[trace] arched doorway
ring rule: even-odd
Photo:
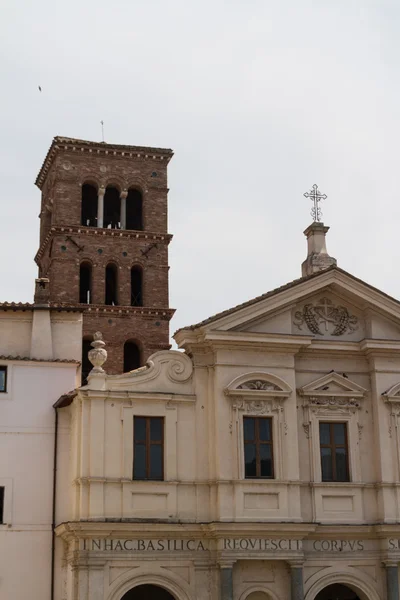
[[[163,588],[155,585],[146,584],[140,585],[132,589],[125,594],[124,595],[121,600],[176,600],[174,596]]]
[[[356,592],[355,592],[347,586],[342,584],[333,584],[328,586],[319,592],[314,600],[360,600],[360,599]]]

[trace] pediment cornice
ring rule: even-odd
[[[298,394],[305,397],[310,396],[325,396],[329,397],[333,395],[343,397],[347,397],[362,398],[366,394],[367,390],[349,379],[333,371],[321,377],[298,389]]]

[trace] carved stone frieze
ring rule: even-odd
[[[358,318],[350,314],[347,308],[343,306],[334,304],[330,299],[324,297],[314,303],[308,303],[300,310],[295,312],[293,324],[301,331],[305,325],[313,334],[322,336],[327,335],[340,336],[346,333],[350,334],[358,329]]]
[[[268,381],[258,380],[251,380],[243,383],[237,387],[237,389],[258,390],[264,391],[268,390],[269,391],[276,390],[281,391],[281,388],[274,384]]]
[[[280,412],[284,409],[279,402],[272,399],[248,400],[238,398],[233,405],[234,409],[246,412],[248,414],[257,415],[270,414],[273,412]]]
[[[360,403],[357,399],[349,397],[333,396],[310,396],[308,402],[309,409],[315,412],[325,411],[328,410],[343,413],[354,412],[360,408]]]

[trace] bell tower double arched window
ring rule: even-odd
[[[143,306],[143,269],[139,266],[134,266],[131,270],[131,306]]]
[[[113,263],[109,263],[106,267],[105,278],[105,305],[118,305],[118,269],[117,265]]]
[[[86,386],[87,382],[87,378],[89,373],[93,367],[89,359],[88,354],[91,349],[92,336],[85,336],[82,341],[82,352],[81,375],[81,384]]]
[[[141,366],[141,352],[139,347],[136,342],[131,340],[127,340],[124,345],[124,364],[123,371],[128,372],[136,369]]]
[[[92,265],[88,262],[84,262],[80,264],[79,287],[79,302],[85,304],[91,304],[92,271]]]
[[[131,230],[143,230],[143,207],[142,194],[139,189],[132,188],[128,190],[126,202],[126,229]]]
[[[110,186],[106,188],[104,199],[104,209],[103,226],[104,228],[119,229],[121,226],[121,207],[120,192],[116,187]]]
[[[81,207],[81,225],[93,227],[97,226],[97,218],[98,196],[97,190],[95,186],[91,184],[82,184]]]

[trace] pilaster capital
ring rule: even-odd
[[[398,568],[399,561],[392,559],[388,559],[383,561],[382,560],[382,565],[386,568],[391,567]]]
[[[218,565],[221,570],[226,569],[233,569],[233,567],[236,562],[236,560],[230,560],[232,559],[227,560],[223,560],[223,559],[218,561]]]
[[[298,568],[303,568],[304,562],[305,561],[301,560],[297,559],[298,560],[290,560],[286,561],[289,566],[291,569]]]

